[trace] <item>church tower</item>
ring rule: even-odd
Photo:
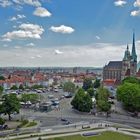
[[[133,41],[132,46],[131,59],[131,76],[136,76],[137,68],[137,57],[135,43],[135,33],[133,33]]]
[[[122,68],[121,79],[123,80],[125,77],[130,76],[131,66],[131,57],[129,49],[129,47],[127,44],[127,48],[124,54],[124,57],[122,63]]]

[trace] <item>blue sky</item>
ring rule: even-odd
[[[4,61],[0,62],[0,66],[102,66],[110,60],[121,60],[123,56],[123,52],[127,43],[130,44],[130,48],[131,50],[132,36],[132,32],[135,28],[136,36],[136,43],[138,47],[140,45],[140,34],[139,30],[140,16],[140,0],[0,0],[0,15],[1,19],[0,24],[0,59]],[[138,48],[137,49],[138,55],[140,49]],[[116,51],[121,52],[116,54]],[[26,53],[24,57],[24,52]]]

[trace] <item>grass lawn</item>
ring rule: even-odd
[[[102,134],[98,136],[85,137],[80,135],[70,136],[57,138],[47,139],[50,140],[134,140],[135,138],[130,136],[119,133],[113,132],[102,132],[104,133],[100,133]]]

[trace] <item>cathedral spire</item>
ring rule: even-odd
[[[132,57],[132,60],[136,62],[137,62],[137,57],[135,45],[135,34],[133,30],[133,37],[132,50],[132,55],[131,53]]]
[[[129,45],[127,43],[127,47],[125,51],[123,60],[130,60],[131,58],[129,49]]]
[[[127,43],[127,50],[129,50],[129,45]]]

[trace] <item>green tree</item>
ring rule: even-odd
[[[0,78],[0,80],[5,80],[5,77],[1,75]]]
[[[108,98],[110,95],[109,91],[105,88],[100,87],[97,91],[96,98],[96,100],[103,100],[108,101]]]
[[[0,125],[2,125],[6,122],[5,121],[4,119],[0,117]]]
[[[65,82],[63,86],[63,90],[66,92],[73,93],[75,93],[75,88],[76,90],[75,84],[69,81],[70,82]]]
[[[24,90],[24,88],[22,84],[20,84],[19,89]]]
[[[21,101],[27,103],[27,101],[30,101],[32,103],[36,103],[38,101],[39,97],[39,95],[35,94],[22,94],[21,97]]]
[[[100,111],[108,112],[110,110],[111,106],[112,105],[108,102],[104,100],[98,100],[97,103],[97,105]]]
[[[140,84],[140,80],[135,77],[127,77],[122,81],[123,85],[125,83],[131,83]]]
[[[75,96],[72,101],[71,104],[74,108],[82,112],[90,112],[90,111],[92,107],[92,100],[89,94],[88,93],[84,93],[86,92],[82,89],[79,89],[75,95]]]
[[[0,97],[1,97],[4,89],[1,85],[0,88]]]
[[[15,85],[14,84],[11,88],[11,90],[17,90],[19,88]]]
[[[43,86],[41,85],[34,85],[30,88],[35,89],[43,88]]]
[[[97,106],[100,111],[108,112],[110,110],[111,106],[112,105],[108,102],[108,98],[110,94],[108,90],[106,88],[100,87],[97,91],[96,98],[97,102]]]
[[[84,79],[83,83],[83,87],[82,87],[86,92],[89,88],[93,88],[93,86],[92,79],[88,78],[87,78],[85,79]]]
[[[140,111],[140,88],[139,84],[129,83],[124,83],[124,84],[118,87],[117,90],[117,98],[120,102],[121,100],[123,104],[126,109],[133,112],[136,111]]]
[[[93,88],[89,88],[87,91],[87,92],[90,96],[91,97],[95,96],[94,95],[94,89]]]
[[[11,119],[11,114],[16,113],[14,112],[19,113],[20,107],[20,103],[16,95],[17,94],[7,94],[3,96],[3,101],[2,105],[3,109],[3,113],[7,114],[9,118],[10,121]]]
[[[96,79],[93,85],[95,89],[96,88],[99,88],[101,84],[100,85],[100,80],[98,79]]]

